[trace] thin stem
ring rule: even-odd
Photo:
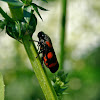
[[[0,72],[0,100],[4,100],[4,85],[3,78]]]
[[[23,11],[21,7],[10,5],[12,4],[8,4],[10,10],[13,20],[22,20],[23,16]]]
[[[60,69],[63,69],[64,57],[64,45],[65,43],[64,44],[65,40],[66,26],[66,6],[67,0],[62,0],[62,13],[61,26],[61,45],[60,52],[61,50],[60,59]]]

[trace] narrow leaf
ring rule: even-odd
[[[36,5],[34,4],[32,4],[33,7],[36,12],[42,20],[43,22],[43,20],[40,14]]]
[[[6,2],[13,5],[14,6],[21,6],[19,7],[23,6],[23,3],[21,2],[19,2],[19,0],[0,0]]]
[[[31,13],[25,10],[23,11],[24,13],[24,17],[30,17],[31,15]]]
[[[39,8],[39,9],[44,11],[48,11],[48,10],[44,8],[33,3],[33,4]]]
[[[0,100],[4,100],[4,85],[3,78],[0,72]]]
[[[13,22],[13,20],[5,13],[1,7],[0,8],[0,12],[3,17],[7,20]]]
[[[62,93],[69,87],[65,87],[67,88],[60,89],[59,92],[63,92]]]
[[[6,24],[6,21],[4,20],[5,21],[1,20],[0,21],[0,29],[2,29],[3,30]]]
[[[67,84],[69,81],[67,81],[63,84]]]

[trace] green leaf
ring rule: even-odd
[[[43,20],[38,10],[38,8],[36,4],[33,3],[31,4],[36,12],[42,20],[43,22]]]
[[[26,23],[27,21],[28,25],[28,34],[31,34],[31,36],[34,32],[36,28],[37,23],[37,19],[35,15],[32,13],[35,11],[31,10],[31,13],[25,10],[24,11],[24,18]],[[26,28],[25,27],[25,29],[26,29]]]
[[[19,0],[0,0],[6,2],[14,6],[22,7],[24,5],[21,1],[20,3]]]
[[[6,24],[6,21],[4,20],[5,21],[1,20],[0,21],[0,29],[2,29],[3,30]]]
[[[48,10],[42,7],[35,4],[36,3],[31,3],[31,4],[36,12],[42,20],[43,20],[38,10],[38,8],[41,10],[45,11],[49,11]]]
[[[0,8],[0,12],[3,17],[8,21],[13,22],[13,20],[5,13],[1,7]]]
[[[29,5],[32,3],[32,0],[21,0],[24,4]]]
[[[21,23],[18,21],[15,22],[16,28],[17,30],[19,34],[18,33],[19,37],[18,35],[19,39],[21,36]]]
[[[67,87],[63,88],[62,87],[59,91],[59,93],[62,93],[67,89],[69,88]]]
[[[31,11],[31,15],[29,23],[29,30],[30,32],[28,33],[33,34],[34,33],[37,25],[37,19],[33,13],[32,12],[34,11]]]
[[[4,100],[4,85],[3,78],[0,72],[0,100]]]
[[[33,4],[39,8],[39,9],[44,11],[48,11],[48,10],[44,8],[33,3]]]
[[[24,17],[30,17],[31,15],[31,13],[25,10],[22,12],[24,13]]]
[[[64,92],[68,87],[68,84],[67,86],[68,81],[66,81],[68,74],[69,73],[65,74],[63,70],[59,70],[61,71],[58,71],[57,75],[55,75],[52,81],[54,82],[53,85],[57,95],[59,96],[63,96],[62,95]]]
[[[66,81],[66,82],[63,83],[66,84],[70,81]]]

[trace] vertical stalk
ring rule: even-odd
[[[64,44],[65,40],[66,26],[66,6],[67,0],[61,0],[62,4],[62,11],[61,24],[61,39],[60,46],[61,44],[60,53],[61,51],[60,58],[60,69],[63,69],[64,57]]]
[[[23,17],[23,13],[22,8],[17,6],[13,6],[10,4],[8,4],[10,10],[13,20],[21,20]]]
[[[3,78],[0,72],[0,100],[4,100],[4,85]]]
[[[28,40],[32,40],[32,37],[29,35],[25,35],[22,39],[23,44],[25,48],[26,52],[28,56],[34,71],[36,75],[42,89],[45,96],[46,100],[57,100],[57,96],[54,90],[53,86],[52,86],[50,81],[49,78],[48,78],[46,73],[45,70],[44,71],[41,65],[40,60],[39,58],[36,58],[37,54],[35,46],[33,42],[32,42]],[[11,11],[12,16],[14,20],[21,20],[22,19],[21,15],[23,15],[22,10],[23,9],[19,9],[15,8],[18,9],[14,11],[14,8],[12,12],[12,7],[10,4],[9,7]],[[19,17],[15,15],[17,15],[21,14],[20,17],[20,19],[16,17]]]

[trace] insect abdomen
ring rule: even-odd
[[[43,57],[45,65],[49,68],[52,73],[55,73],[58,69],[59,65],[55,54],[54,51],[50,52],[52,51],[48,52],[47,55],[46,53],[44,57]]]

